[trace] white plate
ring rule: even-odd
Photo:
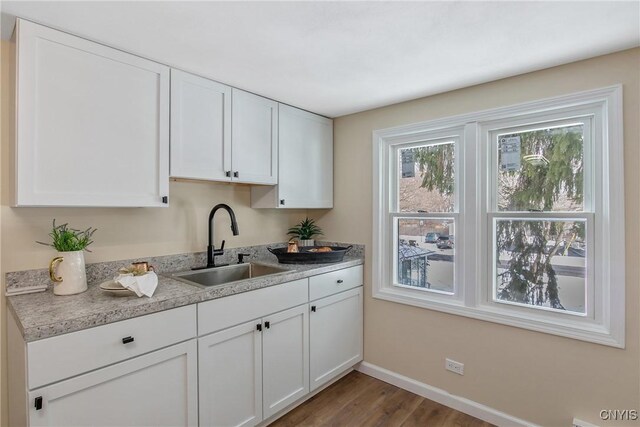
[[[101,290],[114,296],[124,297],[127,296],[136,295],[136,293],[124,287],[118,283],[111,280],[109,280],[104,282],[99,285]]]

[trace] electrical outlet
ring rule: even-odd
[[[460,375],[464,375],[464,364],[447,358],[446,360],[445,358],[445,369]]]

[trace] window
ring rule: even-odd
[[[624,225],[620,86],[525,104],[374,132],[374,297],[619,347],[624,347]]]
[[[544,122],[531,125],[515,123],[511,126],[489,131],[491,155],[491,204],[488,215],[492,225],[492,297],[493,301],[540,309],[583,315],[591,308],[587,301],[593,284],[588,278],[586,266],[592,264],[592,237],[586,234],[592,227],[593,210],[591,184],[594,171],[589,158],[592,151],[591,116],[569,118],[559,122]]]

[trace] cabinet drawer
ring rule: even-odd
[[[101,367],[152,351],[196,336],[196,305],[183,307],[84,330],[28,343],[27,347],[28,361],[28,389],[33,389]],[[123,339],[131,337],[133,341],[124,343]]]
[[[309,292],[311,301],[346,290],[363,285],[363,269],[361,265],[315,276],[309,278]]]
[[[198,335],[200,336],[252,320],[308,302],[308,280],[307,278],[239,294],[229,296],[198,304]]]

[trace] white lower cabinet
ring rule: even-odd
[[[311,391],[326,383],[339,374],[362,360],[363,337],[362,286],[358,288],[320,299],[310,303],[310,387]]]
[[[9,425],[16,426],[251,426],[272,420],[362,360],[362,266],[357,266],[209,301],[26,343],[12,315],[8,317],[9,409]]]
[[[308,352],[308,305],[303,305],[214,333],[199,339],[199,382],[200,426],[252,426],[271,416],[308,393],[309,389]]]
[[[309,389],[309,368],[308,347],[309,343],[308,324],[308,305],[303,305],[264,318],[263,339],[263,410],[265,419],[271,416],[308,393]]]
[[[199,403],[200,425],[205,426],[251,426],[262,420],[262,336],[258,328],[262,328],[260,321],[252,321],[198,339],[199,368]]]
[[[183,343],[63,381],[30,392],[28,401],[32,403],[29,410],[30,426],[197,426],[197,345],[194,339]]]

